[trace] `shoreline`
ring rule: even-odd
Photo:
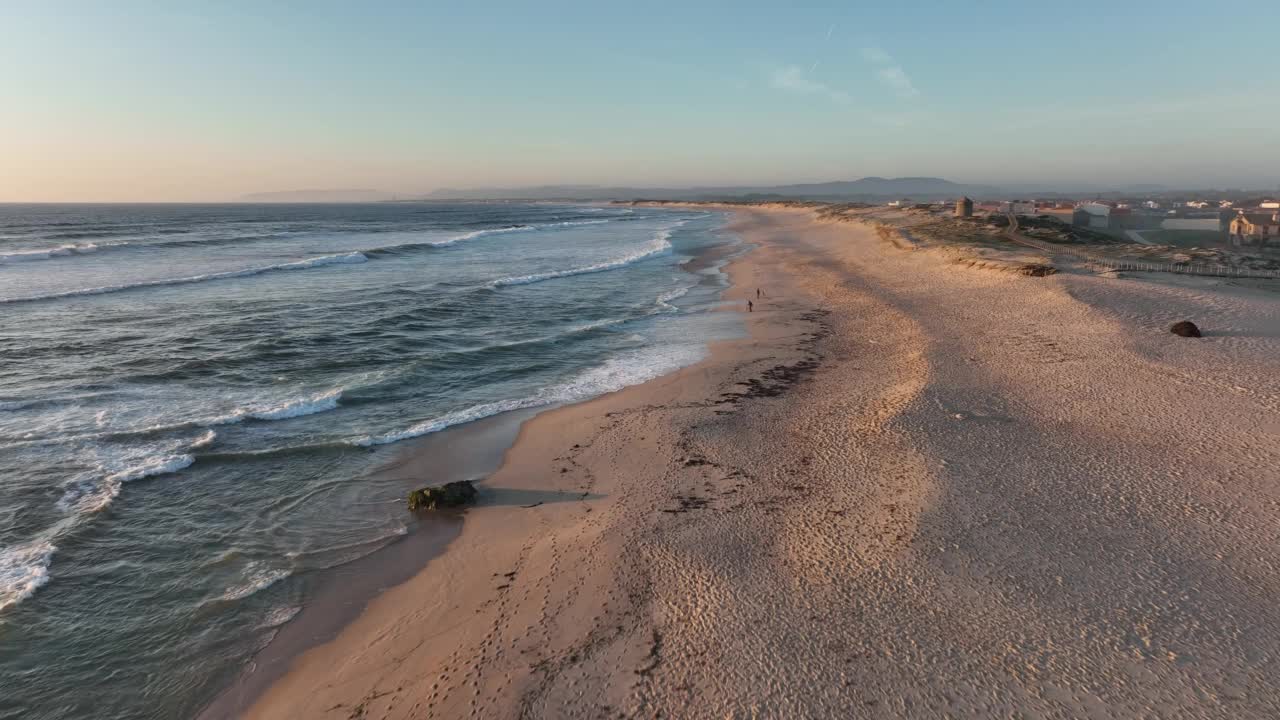
[[[413,577],[460,535],[463,520],[462,513],[445,512],[414,516],[407,534],[355,560],[315,572],[317,587],[294,617],[290,618],[217,695],[198,712],[196,718],[210,719],[236,716],[244,712],[260,694],[283,675],[298,656],[335,638],[378,594]],[[482,478],[500,467],[504,453],[514,443],[521,425],[549,407],[511,411],[442,430],[407,442],[390,461],[370,472],[369,478],[408,476],[425,485],[424,478],[431,478],[431,484]]]
[[[567,406],[540,409],[535,415],[520,422],[515,439],[503,454],[501,468],[486,478],[479,504],[465,512],[470,515],[481,509],[516,506],[524,510],[550,503],[595,499],[590,490],[537,491],[523,486],[493,487],[492,483],[512,473],[521,463],[526,448],[545,456],[547,437],[566,417],[578,422],[614,412],[603,408],[624,407],[680,384],[685,380],[723,371],[731,365],[741,365],[743,351],[749,347],[778,341],[778,331],[763,332],[748,319],[745,337],[709,343],[707,357],[695,364],[639,384]],[[379,605],[400,605],[392,598],[412,585],[426,584],[434,565],[452,560],[462,565],[457,556],[462,554],[455,538],[420,566],[415,576],[398,587],[387,588],[373,596],[354,620],[343,625],[336,637],[311,646],[289,658],[290,667],[257,690],[251,702],[238,708],[243,717],[274,717],[276,711],[269,706],[273,694],[300,668],[328,665],[328,648],[344,635],[362,632],[357,627],[364,618],[383,614]],[[721,303],[745,302],[751,292],[745,285],[758,284],[758,271],[750,265],[750,240],[739,235],[739,242],[720,244],[681,265],[686,271],[695,272],[722,262],[721,270],[730,280],[721,296]],[[411,464],[430,460],[418,447],[405,449],[403,456]],[[732,231],[742,209],[727,205],[714,207],[729,213],[730,220],[723,229]],[[746,364],[758,363],[770,359],[765,351],[759,350]],[[780,211],[808,215],[810,211],[787,208]],[[469,522],[462,522],[462,533],[468,533]],[[511,525],[503,524],[504,531],[511,532]],[[220,716],[203,714],[202,719]],[[723,306],[712,311],[729,311]],[[506,577],[491,572],[490,577]],[[482,531],[471,530],[474,536]]]
[[[888,249],[869,225],[816,223],[809,212],[736,208],[728,227],[754,248],[728,265],[727,302],[765,289],[743,339],[714,343],[704,361],[640,385],[542,414],[524,425],[457,539],[412,579],[377,596],[336,638],[305,653],[249,709],[244,717],[747,717],[1003,715],[1266,715],[1280,705],[1274,682],[1280,675],[1280,612],[1263,599],[1280,590],[1280,570],[1263,558],[1280,538],[1280,425],[1279,330],[1273,295],[1228,283],[1177,284],[1107,278],[1071,269],[1046,279],[967,271],[938,258]],[[1169,319],[1207,316],[1215,325],[1201,342],[1169,335]]]
[[[263,648],[195,716],[201,720],[240,717],[305,654],[334,640],[380,595],[426,571],[432,560],[443,554],[462,532],[468,509],[413,515],[413,522],[407,535],[355,560],[319,572],[319,586],[295,616],[281,626]],[[519,442],[526,424],[540,416],[567,407],[562,403],[500,413],[409,440],[391,459],[371,472],[370,477],[381,478],[403,476],[414,478],[414,487],[464,480],[477,481],[484,492],[477,506],[501,502],[541,505],[549,499],[536,491],[504,490],[500,500],[490,497],[484,483],[505,465],[508,452]],[[749,251],[740,240],[712,244],[678,266],[695,277],[710,267],[726,273],[725,266]],[[629,386],[600,397],[626,392],[635,386]],[[567,405],[571,407],[601,399],[593,398]],[[732,285],[731,281],[721,294],[721,304]]]

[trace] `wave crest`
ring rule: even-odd
[[[0,299],[0,304],[28,302],[112,293],[144,288],[188,284],[234,278],[247,277],[270,272],[302,270],[338,264],[354,264],[367,262],[368,258],[360,252],[350,252],[342,254],[322,256],[291,262],[232,271],[205,274],[175,278],[168,278],[116,285],[80,289],[40,295]]]
[[[534,274],[501,278],[489,284],[494,288],[530,284],[553,279],[612,270],[627,266],[654,257],[665,254],[673,248],[670,242],[671,230],[660,230],[650,242],[633,252],[612,260],[585,266]]]
[[[246,598],[263,590],[288,577],[292,574],[290,570],[279,568],[271,568],[258,561],[251,561],[247,567],[243,579],[238,583],[226,589],[223,594],[212,602],[231,602]]]
[[[612,358],[597,366],[584,371],[566,382],[544,388],[531,396],[479,404],[416,423],[404,429],[379,435],[367,435],[350,440],[351,445],[366,447],[387,444],[436,432],[452,426],[467,423],[505,412],[562,403],[577,402],[642,383],[698,361],[705,355],[705,348],[701,345],[675,345],[638,350]]]
[[[26,543],[0,550],[0,611],[17,604],[34,594],[39,588],[48,582],[48,571],[56,547],[49,540],[40,538]]]
[[[70,244],[52,248],[24,250],[7,253],[0,253],[0,264],[46,260],[76,254],[88,254],[98,250],[98,245],[90,243]]]
[[[248,412],[247,416],[255,419],[271,421],[291,418],[309,415],[336,409],[342,394],[341,388],[309,397],[290,401],[271,408]]]

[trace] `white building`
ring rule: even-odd
[[[1107,229],[1110,225],[1110,217],[1112,210],[1110,206],[1099,203],[1082,203],[1077,205],[1073,217],[1073,224],[1098,229]]]
[[[1260,203],[1260,208],[1265,209],[1280,209],[1280,201],[1272,200],[1265,200]]]
[[[1028,215],[1035,214],[1036,208],[1035,203],[1031,201],[1019,200],[1001,202],[998,210],[1002,213],[1009,213],[1017,215]]]

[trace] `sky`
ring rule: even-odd
[[[913,2],[583,2],[482,0],[469,2],[240,2],[83,2],[0,0],[0,201],[224,201],[252,192],[359,187],[411,195],[446,187],[594,184],[646,186],[747,185],[924,175],[971,183],[1044,185],[1157,183],[1183,187],[1280,188],[1280,44],[1272,2]]]

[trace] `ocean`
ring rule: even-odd
[[[412,439],[494,415],[588,399],[698,362],[710,341],[740,333],[740,315],[717,311],[726,282],[718,267],[739,247],[720,214],[693,210],[517,203],[385,203],[352,205],[0,205],[0,718],[167,718],[192,716],[237,675],[304,606],[323,574],[376,552],[412,532],[416,521],[403,506],[407,483],[378,473]]]

